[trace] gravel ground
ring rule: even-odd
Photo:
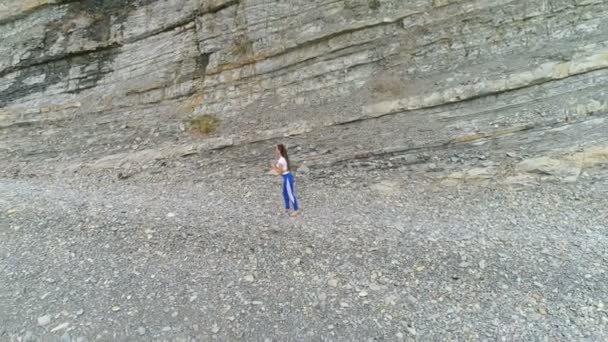
[[[297,176],[297,191],[305,214],[295,218],[281,215],[280,178],[267,176],[175,180],[132,178],[122,180],[81,175],[59,181],[48,178],[0,179],[0,340],[119,341],[179,340],[321,341],[414,340],[599,341],[608,339],[608,183],[581,182],[567,185],[548,183],[522,188],[464,186],[444,189],[433,181],[394,169],[347,179]]]

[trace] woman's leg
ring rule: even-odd
[[[296,211],[300,210],[299,209],[297,199],[295,194],[294,179],[293,175],[291,173],[287,175],[287,190],[289,198],[289,199],[293,204],[293,209]]]
[[[286,175],[283,175],[283,194],[285,206],[285,209],[286,211],[290,209],[290,199],[288,191],[288,181]]]

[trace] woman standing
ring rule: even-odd
[[[300,214],[297,199],[295,195],[294,184],[294,179],[293,175],[290,171],[290,165],[286,147],[282,143],[275,146],[275,152],[278,158],[277,162],[271,163],[271,167],[274,172],[282,176],[283,180],[283,195],[285,203],[285,212],[291,216],[295,216]],[[290,204],[293,204],[293,213],[289,212],[290,208]]]

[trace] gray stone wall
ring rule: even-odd
[[[222,120],[216,136],[237,144],[399,113],[421,113],[427,119],[411,122],[434,132],[433,142],[446,142],[563,120],[580,120],[607,113],[608,61],[608,2],[601,0],[471,0],[463,1],[441,0],[276,0],[144,0],[26,1],[8,0],[0,6],[0,152],[12,158],[33,155],[61,158],[76,156],[98,157],[180,141],[191,142],[194,138],[183,131],[183,122],[194,115],[211,114]]]

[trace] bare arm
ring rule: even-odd
[[[270,164],[272,170],[278,174],[281,174],[282,172],[280,168],[276,163],[272,162]]]

